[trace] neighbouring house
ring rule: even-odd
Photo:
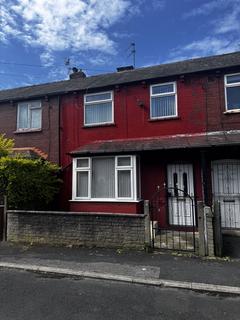
[[[44,88],[51,86],[49,85],[32,86],[20,88],[4,90],[0,91],[0,132],[5,133],[8,138],[12,138],[15,140],[16,152],[24,153],[34,157],[39,156],[59,164],[59,98],[57,95],[53,96]],[[40,90],[42,86],[44,89]]]
[[[197,212],[196,203],[201,200],[210,207],[216,199],[221,203],[222,225],[225,230],[240,230],[240,56],[240,52],[195,59],[136,69],[129,67],[118,68],[118,72],[88,77],[81,71],[75,71],[69,80],[23,88],[0,91],[0,131],[15,139],[17,147],[36,147],[49,155],[49,159],[62,165],[64,182],[61,198],[61,209],[73,212],[136,214],[143,213],[143,200],[151,200],[158,194],[158,203],[153,218],[160,229],[181,231],[192,230],[197,223]]]

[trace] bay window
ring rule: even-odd
[[[236,74],[225,75],[225,97],[226,111],[229,111],[240,110],[240,73]]]
[[[150,117],[152,119],[175,117],[177,116],[177,100],[176,83],[174,82],[168,82],[170,83],[165,83],[154,85],[151,86],[150,91],[151,98]]]
[[[137,200],[136,173],[136,156],[131,156],[110,156],[86,158],[77,158],[73,160],[73,200],[90,200],[103,201],[122,200],[131,201]]]

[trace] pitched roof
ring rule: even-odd
[[[163,150],[177,149],[196,148],[220,146],[240,145],[240,130],[233,131],[226,131],[203,133],[170,135],[158,137],[150,138],[123,139],[95,141],[89,144],[87,144],[69,153],[73,156],[86,155],[100,155],[118,153],[140,152],[144,151]]]
[[[94,89],[97,88],[134,82],[154,79],[186,74],[211,70],[219,70],[225,68],[240,66],[240,52],[239,52],[201,58],[192,59],[183,61],[164,64],[149,67],[139,68],[132,70],[97,75],[79,79],[73,79],[49,83],[4,90],[0,91],[0,101],[5,101],[17,99],[26,99],[44,96],[45,95],[52,95],[61,94],[78,90]]]

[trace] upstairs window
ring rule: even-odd
[[[236,74],[225,75],[225,96],[226,110],[229,111],[233,110],[240,109],[240,73]]]
[[[84,96],[84,125],[87,126],[113,123],[113,94],[110,90],[110,92],[106,92],[93,94],[88,94]]]
[[[41,129],[42,114],[41,101],[31,101],[29,102],[23,102],[18,104],[17,128],[17,130],[21,131],[28,130],[36,130]]]
[[[151,98],[150,117],[151,119],[166,118],[173,117],[177,116],[177,100],[176,83],[174,82],[170,82],[172,83],[167,83],[159,84],[151,86],[150,91],[151,89]]]
[[[108,157],[78,158],[73,160],[73,200],[86,200],[105,201],[120,200],[133,201],[137,199],[136,174],[136,156],[110,156]]]

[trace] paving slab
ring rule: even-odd
[[[96,249],[55,247],[39,246],[14,245],[2,242],[0,245],[0,262],[14,263],[31,265],[38,265],[44,267],[52,267],[70,269],[77,271],[94,272],[123,276],[135,277],[145,279],[164,279],[174,281],[201,283],[226,286],[240,287],[240,260],[233,260],[229,261],[219,260],[208,260],[197,257],[163,253],[157,251],[153,253],[148,253],[140,251],[127,251],[108,249]]]

